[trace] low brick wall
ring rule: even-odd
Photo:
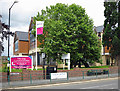
[[[112,67],[113,66],[109,67],[110,73],[111,74],[118,73],[118,70],[120,70],[118,66],[114,66]]]
[[[29,70],[31,71],[27,70],[23,70],[22,72],[11,72],[10,75],[10,81],[17,81],[28,80],[33,79],[31,80],[43,79],[43,71],[39,70],[33,70],[35,71]],[[0,82],[7,82],[7,72],[1,72],[2,75],[0,77]]]
[[[84,76],[88,75],[87,74],[87,71],[90,70],[99,70],[103,71],[104,69],[109,70],[109,73],[112,74],[118,73],[118,66],[112,66],[114,67],[104,68],[83,68],[85,69],[81,68],[75,68],[72,70],[58,70],[58,72],[68,72],[69,77],[76,77],[83,76],[83,72],[84,72]]]
[[[10,81],[17,81],[28,80],[32,79],[33,80],[38,80],[43,79],[44,75],[43,76],[43,71],[41,70],[24,70],[21,72],[13,72],[15,73],[11,72],[10,75],[11,73],[10,77]],[[83,76],[83,72],[84,72],[84,76],[88,75],[87,74],[87,71],[90,70],[101,70],[102,72],[103,69],[107,69],[108,70],[109,68],[109,73],[112,74],[118,73],[118,66],[112,66],[114,67],[104,68],[83,68],[85,69],[81,68],[75,68],[72,70],[59,70],[56,72],[68,72],[69,77],[76,77]],[[0,82],[7,82],[7,72],[1,72],[2,76],[0,74]],[[46,78],[46,73],[45,76]]]
[[[28,80],[33,79],[31,80],[43,79],[43,72],[39,70],[33,70],[35,71],[31,70],[24,70],[21,72],[19,72],[19,75],[14,75],[12,76],[11,74],[10,79],[10,81],[23,80]]]
[[[108,70],[110,68],[83,68],[85,69],[81,68],[75,68],[72,70],[58,70],[58,72],[68,72],[69,77],[76,77],[83,76],[84,73],[84,76],[87,76],[87,71],[90,70],[101,70],[101,71],[105,69]]]
[[[0,72],[0,82],[6,82],[7,80],[7,73],[5,72]]]

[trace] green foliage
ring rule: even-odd
[[[104,66],[92,66],[88,68],[109,68],[111,66],[106,65]],[[86,67],[81,67],[84,68]]]
[[[120,45],[120,30],[119,32],[120,28],[119,21],[118,17],[119,19],[118,15],[119,17],[118,4],[120,4],[119,2],[117,5],[117,2],[105,2],[104,5],[105,9],[104,14],[105,18],[106,18],[104,22],[104,29],[105,27],[104,31],[103,40],[104,46],[112,47],[110,51],[111,55],[112,58],[116,58],[119,54],[120,56],[120,47],[119,49]]]
[[[7,62],[5,63],[1,63],[3,64],[1,68],[0,66],[0,72],[7,72]]]
[[[44,41],[43,45],[40,45],[40,48],[44,48],[40,51],[43,52],[45,52],[47,55],[48,61],[51,59],[55,61],[58,60],[60,60],[62,54],[65,53],[70,53],[71,57],[71,62],[73,62],[82,59],[87,62],[95,62],[93,61],[99,62],[100,54],[100,49],[101,49],[100,45],[101,45],[99,41],[98,42],[98,38],[96,35],[93,31],[93,20],[89,18],[87,14],[85,13],[85,9],[78,5],[74,4],[67,6],[69,5],[58,3],[54,6],[50,6],[50,8],[46,7],[46,10],[42,10],[42,12],[40,16],[39,12],[35,18],[34,16],[34,24],[36,20],[40,20],[44,21],[44,33],[43,35],[39,35],[38,38],[41,43],[44,39]]]

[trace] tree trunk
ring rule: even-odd
[[[70,64],[70,68],[73,68],[73,61],[71,60]]]
[[[117,66],[120,66],[120,55],[117,55],[115,62],[116,67]]]
[[[79,63],[78,67],[81,68],[81,61],[79,59]]]
[[[78,61],[77,60],[74,64],[74,67],[76,67]]]
[[[86,68],[89,68],[89,64],[83,60],[81,60],[81,61]]]

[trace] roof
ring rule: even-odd
[[[19,40],[24,41],[28,41],[28,32],[26,32],[16,31],[16,34]]]
[[[96,32],[103,32],[104,26],[98,26],[95,28]]]

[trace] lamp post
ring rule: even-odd
[[[10,17],[11,9],[15,3],[18,3],[18,1],[14,1],[14,2],[10,8],[9,9],[9,19],[8,23],[9,21],[9,27],[8,32],[9,34],[10,30]],[[10,62],[9,51],[9,47],[10,39],[10,35],[8,34],[8,60],[9,64],[10,64],[9,60]],[[7,74],[9,77],[9,66],[8,64],[8,69]]]

